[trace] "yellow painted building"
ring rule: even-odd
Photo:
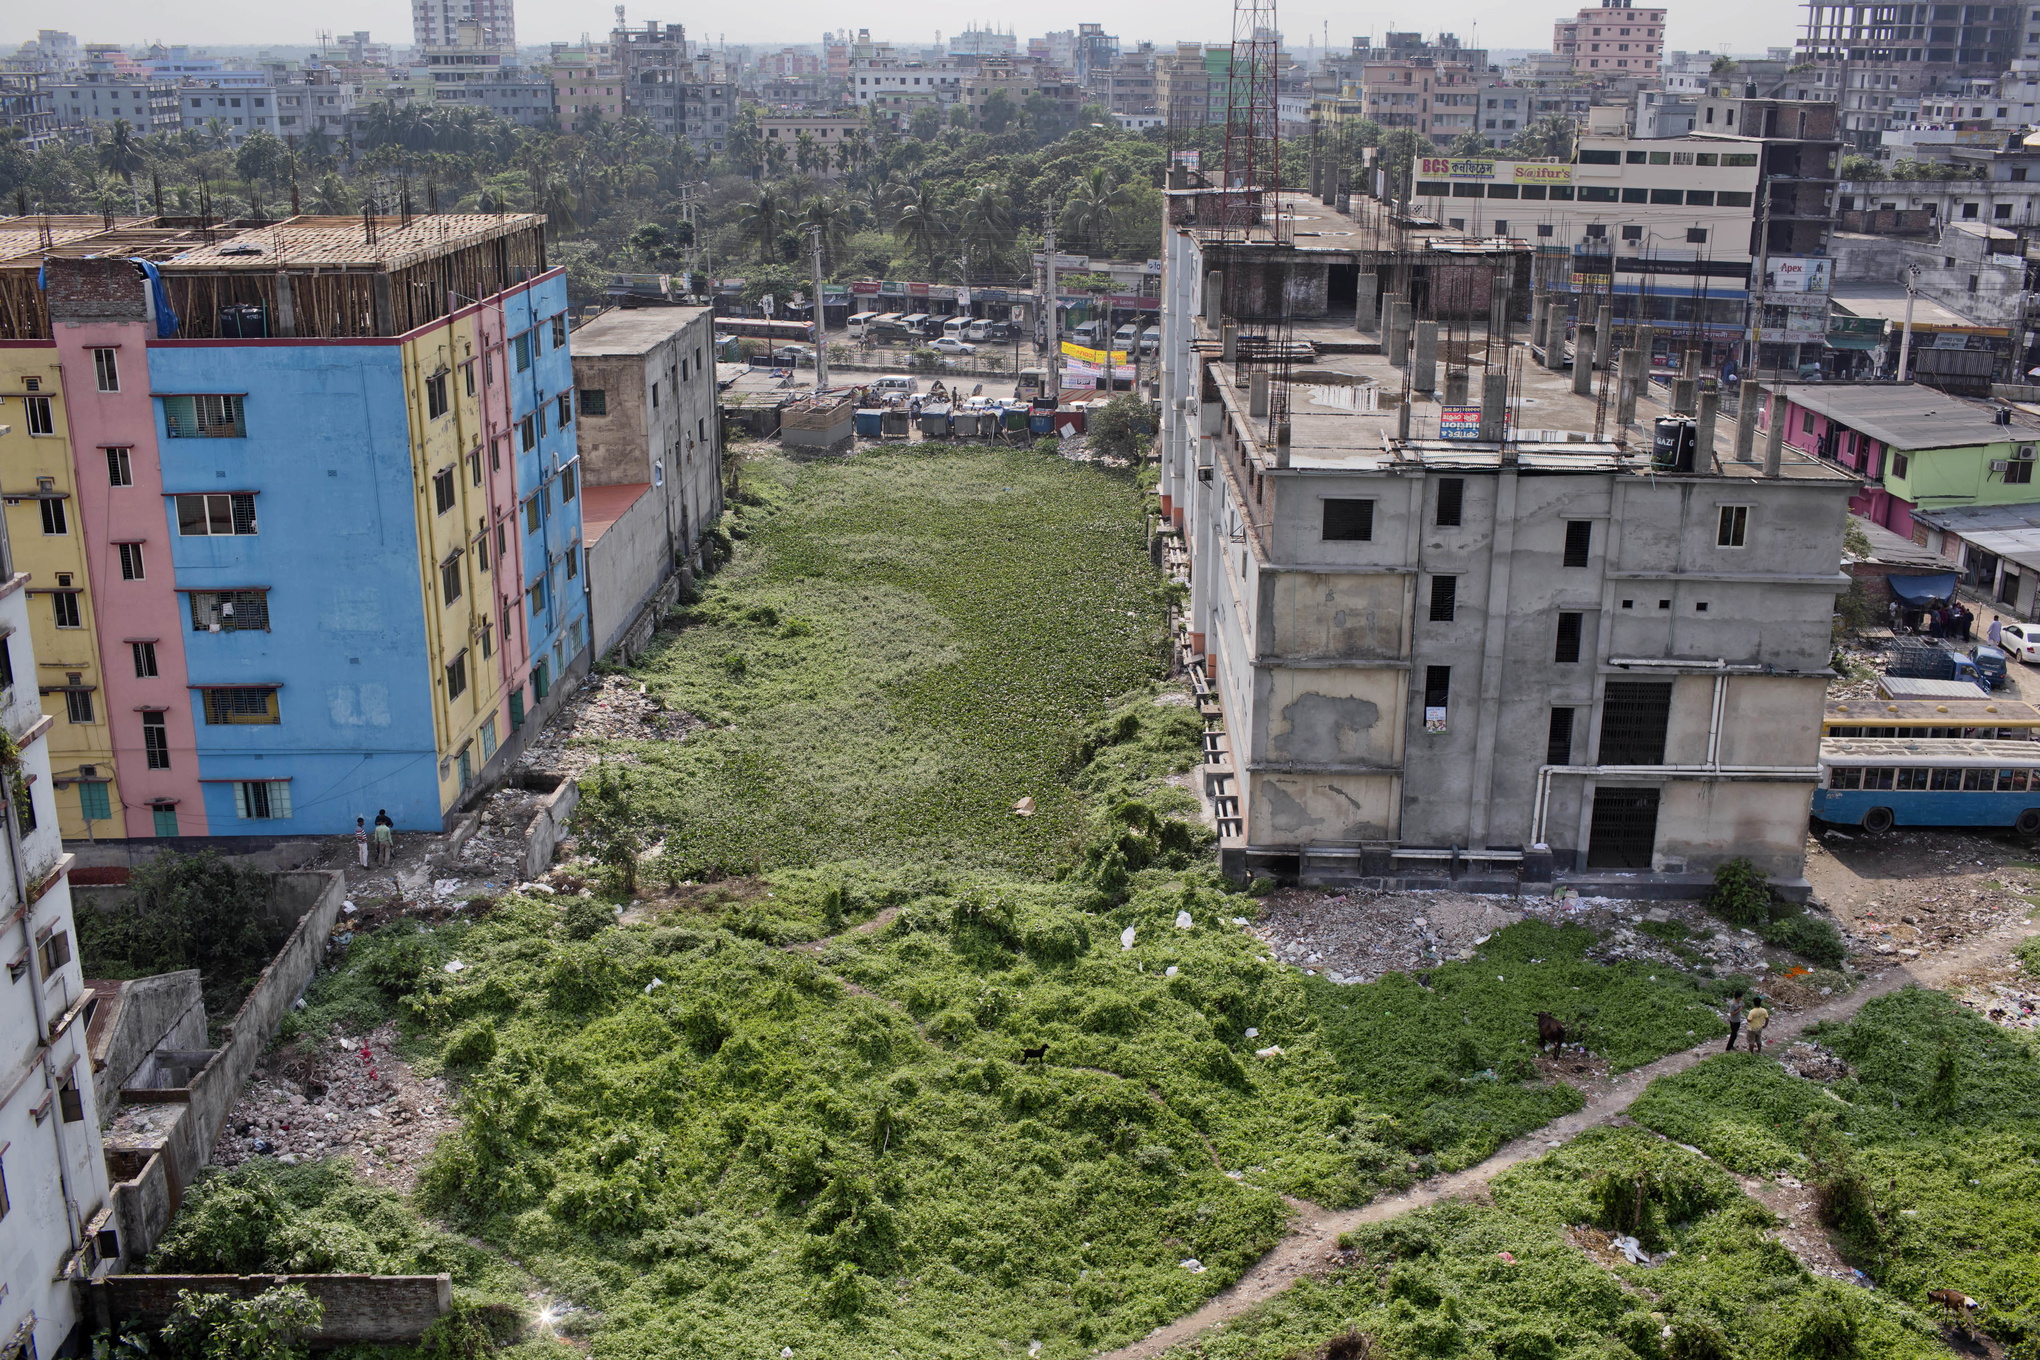
[[[47,742],[60,829],[63,839],[125,838],[120,789],[114,777],[113,748],[94,618],[87,545],[80,514],[56,347],[37,345],[0,348],[0,489],[16,567],[29,575],[29,615],[42,711],[54,720]]]
[[[501,711],[509,693],[498,651],[502,644],[496,578],[515,523],[505,523],[515,496],[505,434],[493,448],[485,434],[482,341],[474,308],[406,338],[403,348],[403,370],[411,433],[421,585],[425,611],[441,810],[451,809],[468,793],[507,730]],[[510,598],[522,598],[513,581]]]

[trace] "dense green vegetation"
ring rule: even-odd
[[[101,910],[97,902],[76,914],[82,967],[89,978],[125,979],[190,968],[200,969],[206,1013],[214,1029],[231,1020],[295,922],[271,908],[272,882],[269,874],[208,849],[196,855],[159,854],[134,866],[125,894],[115,906]]]
[[[1491,1203],[1450,1202],[1342,1238],[1349,1264],[1324,1279],[1305,1280],[1277,1299],[1174,1354],[1220,1360],[1279,1360],[1331,1343],[1331,1354],[1362,1354],[1337,1339],[1363,1337],[1375,1342],[1374,1360],[1427,1356],[1490,1360],[1851,1360],[1919,1360],[1945,1353],[1927,1320],[1889,1295],[1816,1280],[1767,1231],[1776,1220],[1716,1166],[1637,1129],[1595,1129],[1540,1160],[1507,1172],[1494,1183]],[[1634,1234],[1659,1258],[1654,1265],[1633,1264],[1605,1249],[1589,1256],[1579,1229]]]
[[[1087,837],[1094,796],[1072,785],[1089,729],[1116,699],[1161,675],[1167,598],[1145,552],[1138,489],[1128,478],[1033,453],[961,449],[930,453],[880,452],[843,465],[758,457],[745,465],[745,499],[733,526],[745,548],[703,599],[638,670],[657,696],[711,724],[680,743],[649,741],[627,748],[644,770],[640,796],[666,838],[653,870],[680,880],[849,859],[984,867],[1053,875]],[[1202,725],[1179,707],[1174,728],[1178,768],[1194,760]],[[1031,818],[1010,812],[1024,796],[1036,800]]]
[[[2006,1032],[1940,992],[1911,989],[1870,1002],[1849,1024],[1826,1027],[1816,1036],[1854,1069],[1853,1075],[1828,1085],[1792,1077],[1770,1060],[1752,1055],[1724,1056],[1652,1085],[1631,1109],[1634,1118],[1743,1172],[1790,1172],[1816,1188],[1825,1218],[1847,1245],[1849,1259],[1890,1295],[1921,1308],[1928,1290],[1955,1287],[1980,1300],[1984,1325],[2023,1356],[2040,1350],[2040,1069],[2029,1039]]]

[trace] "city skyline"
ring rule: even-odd
[[[273,8],[236,0],[179,13],[133,0],[90,0],[67,9],[61,26],[85,41],[269,46],[282,51],[315,43],[318,28],[340,33],[366,28],[381,41],[404,45],[414,30],[411,7],[400,0],[362,0],[326,7],[303,35],[264,32],[277,22]],[[839,7],[796,2],[770,11],[770,22],[750,32],[722,29],[687,7],[632,6],[626,11],[629,22],[678,22],[704,41],[762,46],[815,43],[826,30],[868,28],[880,41],[923,43],[993,23],[1027,36],[1098,20],[1094,5],[1030,11],[1025,23],[921,0],[890,6],[874,17],[845,14]],[[1563,3],[1544,8],[1463,6],[1412,17],[1374,12],[1333,11],[1328,5],[1284,9],[1282,29],[1291,48],[1346,46],[1357,33],[1380,37],[1390,30],[1448,31],[1492,49],[1549,50],[1553,19],[1572,10]],[[1757,54],[1768,46],[1790,45],[1802,30],[1801,10],[1750,0],[1731,0],[1698,18],[1690,7],[1672,6],[1667,19],[1667,48]],[[1204,13],[1142,0],[1115,8],[1107,27],[1127,42],[1223,41],[1230,28],[1230,10],[1214,4]],[[516,24],[520,41],[530,46],[608,33],[614,21],[610,7],[557,0],[520,0]],[[10,48],[35,36],[39,24],[0,31],[0,43]]]

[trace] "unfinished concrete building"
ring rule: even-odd
[[[1666,457],[1653,452],[1655,404],[1636,356],[1653,342],[1648,327],[1625,327],[1598,376],[1590,327],[1574,375],[1561,371],[1551,334],[1537,350],[1512,333],[1523,319],[1563,313],[1526,291],[1525,242],[1473,242],[1449,233],[1379,232],[1375,204],[1339,212],[1298,194],[1243,217],[1211,193],[1173,191],[1164,276],[1162,512],[1183,535],[1170,560],[1191,586],[1183,637],[1208,717],[1207,788],[1215,795],[1228,870],[1321,882],[1421,885],[1568,881],[1638,895],[1696,893],[1720,861],[1744,855],[1785,885],[1799,879],[1816,762],[1845,504],[1857,482],[1742,425],[1742,436],[1716,448],[1720,395],[1690,377],[1671,398],[1699,416]],[[1411,324],[1408,299],[1427,288],[1439,320]],[[1482,296],[1446,305],[1471,264]],[[1454,311],[1476,313],[1454,346]]]

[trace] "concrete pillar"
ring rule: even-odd
[[[1545,324],[1549,303],[1549,299],[1541,293],[1532,297],[1530,310],[1528,343],[1534,348],[1541,347],[1543,343]]]
[[[1613,344],[1613,311],[1612,302],[1602,302],[1597,310],[1596,331],[1596,346],[1593,352],[1593,368],[1606,369]]]
[[[1673,378],[1671,385],[1671,410],[1673,414],[1690,415],[1694,413],[1697,396],[1697,379],[1687,376]]]
[[[276,302],[274,314],[276,336],[293,339],[296,335],[294,301],[290,276],[287,271],[279,271],[274,277]],[[454,304],[449,299],[449,311],[454,310]]]
[[[1782,390],[1772,394],[1765,450],[1764,475],[1768,478],[1777,478],[1781,475],[1783,440],[1787,410],[1787,397]]]
[[[1392,365],[1401,367],[1407,364],[1411,321],[1411,309],[1409,304],[1398,296],[1391,305],[1387,334],[1384,347]]]
[[[1309,158],[1309,191],[1314,197],[1324,194],[1321,159],[1317,150],[1313,149]]]
[[[1642,352],[1631,347],[1620,352],[1617,367],[1617,403],[1615,420],[1618,427],[1626,426],[1634,422],[1640,379],[1638,375],[1643,369]]]
[[[1264,369],[1255,369],[1250,376],[1250,386],[1249,409],[1250,416],[1260,418],[1268,415],[1270,400],[1270,374]]]
[[[1469,387],[1469,372],[1461,368],[1450,368],[1445,374],[1442,404],[1450,406],[1463,406],[1467,403]]]
[[[1222,361],[1228,364],[1235,363],[1237,354],[1237,325],[1231,321],[1224,321],[1221,328],[1222,348]]]
[[[1757,430],[1759,409],[1762,399],[1759,385],[1755,379],[1744,379],[1740,386],[1739,401],[1739,416],[1734,444],[1734,460],[1740,463],[1754,462],[1755,435]]]
[[[1480,438],[1485,441],[1499,442],[1504,436],[1506,425],[1506,406],[1508,379],[1506,372],[1484,372],[1482,383],[1481,417],[1479,431]]]
[[[1392,406],[1396,431],[1395,438],[1406,442],[1410,436],[1410,427],[1411,409],[1409,403],[1398,400]]]
[[[1372,331],[1376,329],[1379,317],[1378,304],[1379,276],[1373,272],[1363,272],[1358,275],[1355,326],[1358,331]]]
[[[1419,392],[1432,393],[1436,386],[1438,340],[1438,323],[1434,321],[1418,321],[1414,327],[1415,341],[1412,374],[1412,389]]]
[[[1699,352],[1696,348],[1688,347],[1682,354],[1680,369],[1680,376],[1691,379],[1698,377],[1699,363]]]
[[[1276,426],[1273,457],[1275,468],[1286,468],[1290,467],[1291,445],[1291,424],[1285,420]]]
[[[1720,391],[1711,388],[1700,393],[1697,400],[1696,441],[1697,454],[1696,470],[1711,473],[1719,470],[1719,462],[1715,455],[1715,434],[1720,402]]]
[[[1590,396],[1593,390],[1593,357],[1598,343],[1599,331],[1595,325],[1583,322],[1579,328],[1574,349],[1574,360],[1572,370],[1572,387],[1575,395]]]
[[[1218,269],[1207,272],[1203,302],[1203,309],[1206,326],[1215,332],[1223,322],[1224,273]]]

